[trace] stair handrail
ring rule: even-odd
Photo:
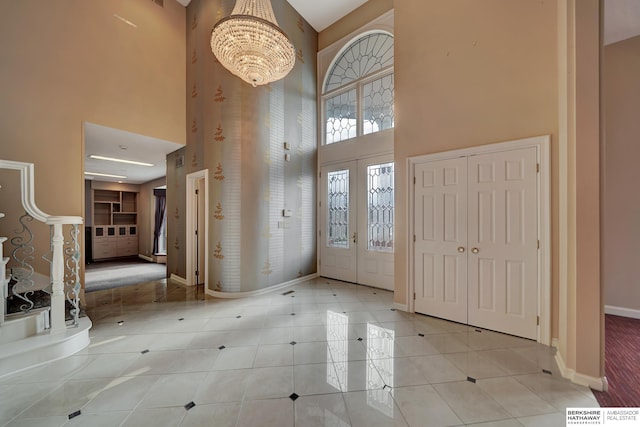
[[[0,169],[18,170],[20,174],[21,192],[21,200],[24,210],[35,219],[52,227],[51,246],[52,251],[51,264],[51,282],[52,288],[51,299],[50,323],[52,332],[59,332],[66,329],[65,314],[65,298],[66,300],[64,277],[65,270],[63,225],[80,226],[83,222],[83,218],[79,216],[56,216],[47,214],[37,207],[35,200],[35,189],[34,164],[30,163],[0,159]],[[77,325],[77,307],[74,322]],[[78,295],[76,291],[76,304]]]
[[[35,219],[49,225],[58,224],[79,225],[83,223],[82,217],[78,216],[55,216],[44,213],[35,203],[35,189],[34,164],[30,163],[0,159],[0,169],[18,170],[20,172],[21,190],[21,201],[25,211]]]

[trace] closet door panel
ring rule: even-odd
[[[468,210],[469,254],[468,272],[469,306],[469,321],[472,325],[533,339],[537,337],[538,236],[537,179],[537,157],[535,148],[524,148],[469,157]]]
[[[419,164],[415,166],[414,218],[415,222],[414,280],[416,292],[414,311],[467,324],[467,256],[466,249],[467,227],[467,198],[466,194],[467,180],[467,158],[457,158]]]

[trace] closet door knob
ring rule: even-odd
[[[472,253],[477,254],[479,251],[479,249],[474,247],[473,249],[472,247]]]
[[[461,246],[457,248],[457,250],[459,253],[463,253],[465,252],[465,248]]]

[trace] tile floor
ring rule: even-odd
[[[565,426],[564,408],[598,406],[591,391],[560,378],[553,358],[554,350],[534,342],[424,316],[391,310],[393,293],[324,279],[316,279],[291,288],[294,292],[282,296],[286,289],[262,296],[238,300],[205,299],[198,291],[162,281],[87,294],[87,312],[93,323],[90,346],[78,354],[40,367],[0,379],[0,426],[93,426],[237,426],[285,427],[290,426],[499,426]]]

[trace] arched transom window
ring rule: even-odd
[[[393,72],[394,50],[393,35],[381,32],[373,32],[360,37],[347,46],[335,59],[325,80],[322,97],[325,144],[330,144],[388,129],[394,128],[394,77]]]

